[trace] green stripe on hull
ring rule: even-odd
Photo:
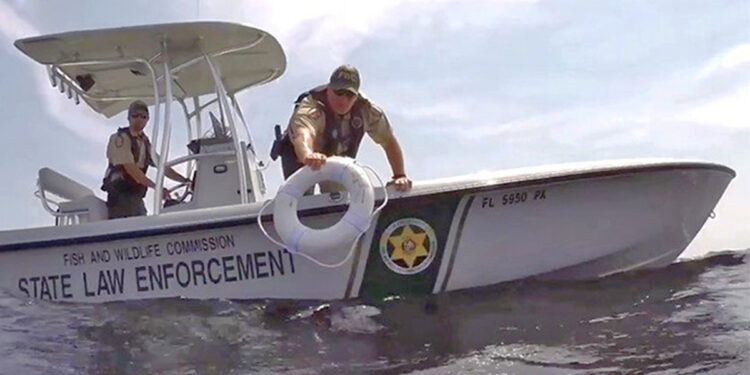
[[[359,294],[360,298],[379,299],[393,295],[432,294],[440,266],[451,224],[461,196],[455,192],[444,194],[393,200],[381,213],[373,237],[362,283]]]

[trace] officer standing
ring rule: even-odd
[[[352,65],[342,65],[333,72],[327,85],[319,86],[300,95],[295,103],[295,108],[286,131],[282,138],[276,142],[272,151],[272,158],[281,155],[283,172],[285,179],[304,164],[318,170],[328,156],[346,156],[355,158],[362,139],[365,133],[384,150],[393,173],[391,181],[399,191],[408,190],[412,184],[405,172],[402,150],[383,111],[363,95],[360,91],[360,74]],[[322,192],[336,190],[331,185],[321,184]]]
[[[155,184],[146,175],[149,165],[156,166],[151,158],[151,145],[148,138],[143,131],[149,119],[148,107],[144,102],[137,100],[130,104],[128,111],[129,127],[120,128],[110,137],[107,149],[107,156],[109,164],[103,180],[102,189],[108,193],[107,202],[109,219],[145,215],[147,214],[143,199],[149,187],[154,188]],[[190,180],[182,176],[171,168],[166,170],[166,176],[175,181],[187,184]],[[165,188],[162,196],[166,199],[170,196]]]

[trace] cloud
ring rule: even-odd
[[[11,41],[26,36],[33,35],[37,35],[38,31],[33,27],[22,19],[14,10],[11,6],[4,2],[0,2],[0,33]],[[4,48],[8,48],[8,44],[4,42]]]
[[[750,128],[750,88],[750,84],[725,94],[716,99],[710,101],[706,103],[687,110],[676,117],[680,120],[684,121],[688,121],[740,129],[746,129]]]
[[[218,16],[225,19],[230,13],[233,20],[254,20],[254,25],[272,33],[282,44],[288,54],[304,57],[300,62],[310,67],[320,67],[329,70],[331,65],[337,64],[344,60],[350,51],[356,48],[385,22],[394,7],[398,6],[399,1],[355,2],[344,0],[327,1],[274,3],[262,1],[228,2],[207,2],[202,6],[206,17]]]
[[[559,146],[571,145],[597,152],[629,148],[631,153],[681,153],[688,149],[706,153],[706,145],[725,138],[725,128],[746,128],[750,123],[750,110],[746,109],[750,94],[744,67],[750,62],[749,44],[732,45],[732,33],[726,33],[724,22],[710,22],[689,17],[694,12],[729,23],[745,24],[734,19],[744,12],[735,8],[719,6],[707,8],[701,5],[669,14],[636,3],[631,6],[599,4],[579,15],[576,9],[559,6],[552,1],[526,5],[529,22],[509,25],[501,22],[457,31],[448,26],[427,28],[409,27],[404,40],[390,40],[369,48],[392,45],[392,55],[414,55],[418,70],[411,64],[396,65],[395,69],[418,71],[391,78],[394,82],[380,83],[379,93],[395,93],[383,107],[418,127],[450,137],[475,142],[493,140],[507,142],[513,138],[550,136]],[[603,17],[602,12],[614,7],[622,10],[618,16]],[[681,132],[685,127],[704,130],[697,135]],[[681,32],[683,22],[695,27],[686,33]],[[705,78],[701,83],[691,79],[697,75]],[[666,10],[676,6],[670,3],[662,6]],[[461,61],[463,65],[450,65],[453,60]]]
[[[51,117],[81,139],[94,143],[101,144],[105,142],[111,131],[103,126],[104,119],[94,114],[87,106],[83,105],[76,107],[74,103],[56,89],[52,88],[43,68],[30,59],[25,58],[25,65],[34,70],[33,74],[38,93],[43,100],[42,109]],[[9,55],[20,57],[20,52],[12,45],[15,40],[23,38],[42,34],[39,30],[26,21],[7,3],[0,2],[0,41],[7,50]]]
[[[736,45],[727,51],[711,59],[700,71],[696,77],[696,79],[701,80],[709,78],[713,75],[722,73],[727,71],[745,67],[750,65],[750,43],[746,43],[744,44]]]
[[[350,54],[369,40],[375,38],[409,38],[400,32],[404,26],[417,23],[428,29],[435,21],[446,24],[454,31],[472,26],[489,27],[498,23],[515,24],[528,23],[539,18],[535,8],[526,7],[524,11],[499,11],[511,8],[515,10],[521,9],[515,4],[535,3],[535,0],[515,0],[470,2],[450,0],[386,0],[374,2],[353,2],[349,0],[330,0],[310,2],[222,1],[205,2],[202,7],[204,17],[216,17],[227,18],[228,14],[232,20],[245,20],[270,32],[279,39],[288,54],[309,69],[329,71],[333,65],[346,61]]]
[[[750,102],[750,76],[747,72],[750,67],[750,43],[743,43],[731,47],[712,58],[701,67],[695,77],[695,81],[698,86],[698,93],[703,95],[691,98],[686,101],[684,111],[674,117],[680,121],[687,121],[737,129],[745,129],[750,128],[750,110],[748,106]]]

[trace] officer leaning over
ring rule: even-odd
[[[277,140],[274,145],[271,156],[274,160],[280,155],[282,159],[282,166],[285,179],[304,164],[318,170],[328,156],[341,156],[356,157],[362,138],[365,133],[384,149],[393,173],[391,181],[399,191],[411,188],[411,182],[406,176],[401,148],[382,109],[376,106],[359,91],[360,83],[360,75],[355,67],[343,64],[334,71],[328,84],[317,87],[300,95],[295,103],[295,109],[285,133],[282,137],[277,126]],[[338,190],[333,186],[321,184],[321,191]]]
[[[144,102],[137,100],[130,104],[128,111],[129,126],[118,129],[116,133],[111,136],[107,148],[107,156],[109,164],[101,188],[108,193],[107,202],[109,219],[145,215],[147,214],[143,199],[146,194],[147,188],[154,188],[155,184],[145,175],[149,165],[156,166],[151,158],[151,145],[148,138],[143,131],[149,119],[148,107]],[[167,168],[165,175],[175,181],[187,184],[190,180],[182,176],[171,168]],[[169,198],[169,192],[164,188],[163,198]]]

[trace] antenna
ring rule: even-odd
[[[214,133],[214,137],[217,138],[223,139],[228,138],[227,130],[222,121],[218,120],[216,117],[213,113],[209,111],[209,113]]]

